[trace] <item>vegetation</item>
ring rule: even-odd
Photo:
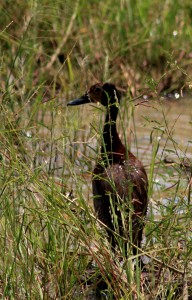
[[[133,1],[120,0],[92,1],[46,0],[10,1],[2,0],[0,6],[0,37],[1,47],[0,74],[1,104],[0,115],[1,124],[0,137],[0,265],[0,293],[2,299],[112,299],[114,295],[118,299],[189,299],[192,295],[191,181],[191,137],[183,147],[175,140],[174,131],[177,118],[170,124],[165,113],[166,97],[177,95],[181,104],[185,93],[191,95],[192,26],[192,10],[190,1]],[[130,135],[130,146],[141,159],[145,159],[145,152],[141,156],[143,139],[139,137],[136,112],[141,111],[142,118],[139,124],[148,134],[147,138],[149,158],[146,162],[149,180],[149,191],[150,203],[145,232],[145,242],[142,250],[150,259],[146,267],[146,272],[142,274],[137,265],[138,257],[136,257],[136,272],[132,264],[133,255],[127,261],[122,259],[123,251],[113,254],[106,240],[105,232],[101,229],[92,209],[91,190],[91,173],[96,160],[102,127],[102,107],[66,108],[67,100],[81,95],[89,85],[98,81],[112,81],[125,93],[121,106],[121,114],[118,126],[122,137],[126,138]],[[165,152],[175,155],[173,161],[165,159]],[[153,119],[148,112],[151,107],[156,113],[157,119]],[[153,100],[135,100],[138,96],[153,97]],[[187,108],[192,109],[191,99],[187,99]],[[190,119],[187,124],[190,129],[192,124]]]

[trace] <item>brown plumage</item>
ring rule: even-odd
[[[125,240],[131,241],[135,245],[141,247],[142,233],[144,225],[143,219],[146,214],[148,201],[147,192],[147,188],[148,184],[146,172],[142,164],[122,143],[117,132],[116,123],[121,95],[117,88],[113,84],[107,83],[97,83],[90,88],[81,98],[69,102],[68,105],[78,105],[88,103],[94,103],[99,102],[106,107],[107,112],[103,132],[100,157],[93,172],[92,184],[94,199],[94,206],[97,217],[109,228],[108,235],[113,247],[117,244],[116,236],[112,231],[116,232],[125,238],[123,241],[126,248],[128,244]],[[136,253],[136,247],[132,250]]]

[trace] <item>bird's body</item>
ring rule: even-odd
[[[114,85],[109,83],[102,84],[98,83],[90,88],[88,92],[79,99],[70,102],[69,105],[77,105],[92,102],[99,102],[105,106],[107,111],[102,137],[102,142],[100,156],[93,172],[92,184],[93,190],[95,212],[99,220],[105,224],[108,228],[108,234],[113,247],[117,244],[114,232],[121,236],[126,240],[131,242],[138,247],[141,247],[142,233],[144,224],[143,219],[146,214],[148,201],[147,192],[147,186],[148,184],[146,172],[142,164],[122,143],[117,132],[116,124],[116,120],[118,112],[121,95]],[[136,246],[133,251],[136,253]]]
[[[140,178],[147,178],[145,171],[141,164],[135,157],[128,153],[129,161],[127,160],[112,164],[107,167],[104,167],[98,163],[94,170],[92,184],[93,187],[94,203],[95,212],[100,220],[111,229],[108,232],[110,238],[113,246],[116,246],[115,238],[111,230],[115,231],[123,237],[139,247],[142,239],[143,222],[143,218],[146,214],[147,204],[147,196],[146,189]],[[114,213],[116,216],[116,221],[113,219],[115,218]],[[132,225],[130,227],[130,220]]]

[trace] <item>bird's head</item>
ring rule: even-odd
[[[98,83],[94,85],[90,87],[90,88],[84,95],[77,99],[71,101],[66,105],[79,105],[87,103],[95,103],[100,102],[103,106],[107,106],[106,107],[114,104],[118,105],[118,104],[120,101],[121,95],[120,91],[116,88],[114,84],[108,83]]]

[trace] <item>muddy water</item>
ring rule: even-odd
[[[140,105],[135,108],[135,116],[137,143],[138,147],[133,143],[132,151],[136,154],[138,150],[138,155],[145,165],[149,175],[150,166],[155,148],[157,145],[158,150],[155,155],[155,164],[153,176],[153,191],[151,195],[150,203],[151,211],[156,217],[158,219],[162,212],[162,207],[166,208],[171,203],[179,204],[180,198],[174,196],[174,185],[179,182],[179,187],[178,194],[186,195],[186,188],[191,177],[192,159],[192,99],[180,99],[178,100],[151,101],[144,106]],[[187,197],[184,195],[184,202],[180,201],[177,212],[182,214],[185,209],[185,201],[187,204]],[[182,166],[186,166],[188,168],[183,168]]]
[[[154,183],[153,188],[154,192],[161,188],[161,195],[155,195],[155,198],[161,197],[162,198],[166,198],[168,194],[162,192],[163,190],[167,189],[178,181],[182,182],[180,186],[184,189],[188,184],[190,176],[190,166],[192,166],[192,99],[184,99],[174,100],[151,101],[144,106],[142,105],[138,105],[135,110],[135,119],[136,127],[137,145],[134,141],[132,144],[132,151],[137,154],[144,164],[149,175],[150,165],[152,161],[153,154],[156,146],[159,149],[155,155],[155,165],[153,177]],[[181,166],[185,166],[188,168],[181,168]]]
[[[192,161],[192,99],[182,99],[178,100],[165,100],[160,102],[152,101],[146,103],[147,106],[140,105],[136,107],[135,116],[136,130],[139,155],[143,162],[148,165],[150,163],[152,150],[155,142],[155,136],[159,143],[159,149],[157,153],[157,158],[164,158],[168,161],[179,162],[183,159],[188,163]],[[136,152],[137,150],[134,146],[132,151]],[[153,140],[151,144],[150,137]]]

